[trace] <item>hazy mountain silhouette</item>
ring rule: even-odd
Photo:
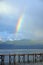
[[[12,41],[0,42],[0,49],[43,49],[43,44],[35,41],[34,42],[30,40],[14,40],[16,41]]]

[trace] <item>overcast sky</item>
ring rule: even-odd
[[[0,0],[0,40],[2,39],[6,40],[7,39],[13,40],[11,39],[25,39],[23,38],[30,39],[42,39],[43,41],[43,0]],[[21,14],[24,14],[24,21],[23,19],[24,23],[21,25],[21,30],[20,28],[19,32],[15,33],[16,32],[16,28],[19,17],[20,19]]]

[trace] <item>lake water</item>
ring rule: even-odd
[[[14,54],[14,53],[19,54],[23,54],[26,53],[24,54],[35,53],[43,53],[43,49],[0,49],[0,54]]]
[[[0,49],[0,54],[29,54],[32,53],[30,54],[35,53],[43,53],[43,49]],[[27,65],[43,65],[43,62],[40,62],[36,63],[28,63],[30,64],[26,63],[24,64]],[[5,62],[8,62],[9,57],[5,57]],[[16,64],[19,65],[25,65],[23,64]],[[16,59],[17,60],[17,56]],[[13,60],[13,57],[12,58]],[[30,58],[31,58],[31,57],[30,56]],[[26,58],[26,60],[27,60],[27,59]],[[12,62],[13,62],[13,61],[12,60]],[[18,61],[16,61],[16,62],[17,62]],[[5,63],[5,65],[6,65],[6,64]],[[8,65],[8,64],[7,63],[7,65]]]
[[[43,65],[43,62],[39,63],[41,62],[37,63],[23,63],[11,64],[12,65]],[[7,62],[5,65],[9,65]]]

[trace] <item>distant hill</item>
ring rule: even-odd
[[[12,41],[0,42],[0,49],[43,49],[43,42],[39,42],[30,40],[26,40],[25,39],[21,40],[18,40]]]
[[[42,45],[43,42],[31,40],[25,39],[21,39],[23,40],[19,40],[9,41],[9,40],[3,43],[7,44],[11,44],[20,45],[27,45],[36,44],[40,44],[41,43]]]

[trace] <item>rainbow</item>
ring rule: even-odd
[[[16,32],[19,32],[21,28],[23,21],[24,14],[23,16],[22,14],[18,20],[16,28]]]

